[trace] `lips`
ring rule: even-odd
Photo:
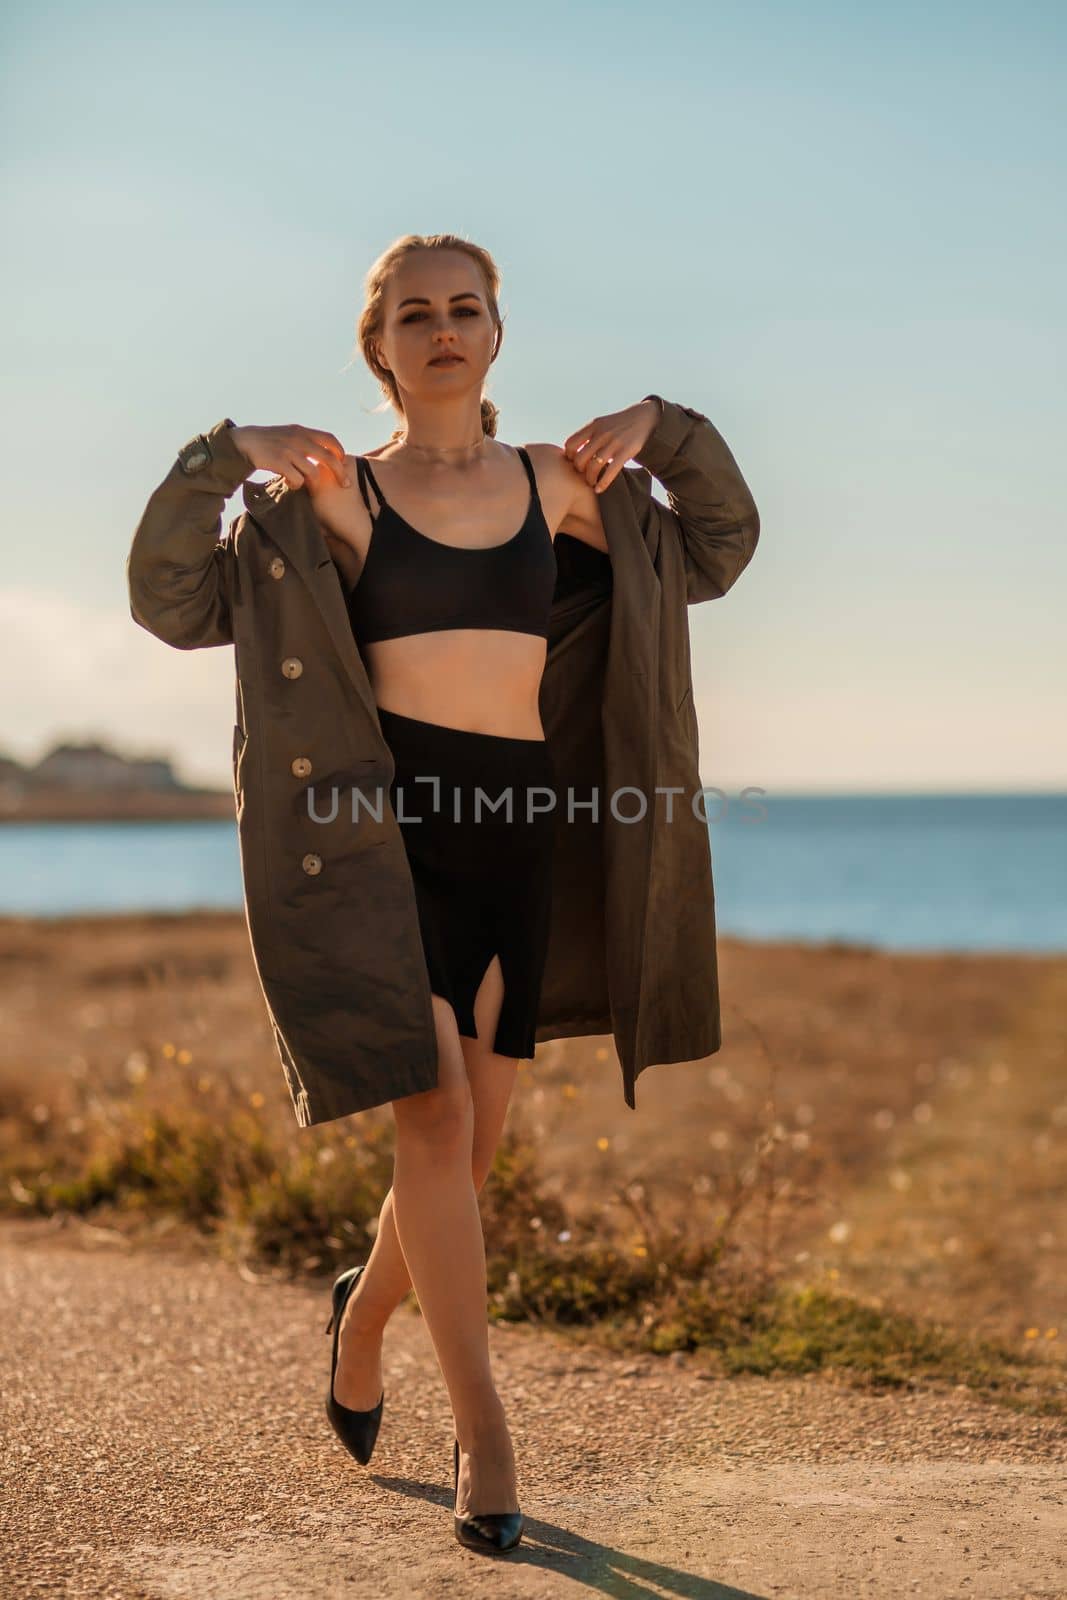
[[[458,364],[462,364],[463,358],[456,356],[434,358],[429,364],[433,365],[444,366]]]

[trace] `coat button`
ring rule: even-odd
[[[286,569],[286,565],[283,559],[276,555],[270,562],[268,569],[270,576],[275,579],[280,579],[284,574]]]
[[[314,853],[308,853],[303,857],[302,864],[304,872],[310,875],[316,875],[322,870],[322,858],[318,855]]]
[[[284,659],[281,665],[281,669],[284,675],[290,679],[296,679],[302,674],[303,668],[303,663],[299,658],[293,657]]]
[[[297,757],[291,763],[291,771],[294,776],[298,778],[304,778],[310,774],[312,765],[311,761],[305,757]]]

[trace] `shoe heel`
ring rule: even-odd
[[[458,1542],[467,1548],[490,1554],[499,1555],[512,1550],[520,1543],[524,1529],[524,1518],[521,1511],[504,1513],[481,1513],[461,1518],[455,1511],[455,1499],[458,1495],[459,1439],[454,1437],[454,1489],[453,1510],[454,1533]]]

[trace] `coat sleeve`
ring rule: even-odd
[[[195,474],[186,474],[177,458],[163,481],[152,493],[134,534],[126,569],[131,616],[140,626],[172,646],[185,650],[233,643],[231,609],[235,557],[231,540],[219,541],[225,501],[255,469],[232,442],[231,429],[221,420],[206,434],[213,457],[207,466]]]
[[[759,537],[760,523],[756,503],[727,444],[709,419],[697,410],[649,394],[661,404],[661,416],[641,451],[633,458],[663,484],[667,492],[671,515],[684,550],[689,605],[725,595],[752,558]]]

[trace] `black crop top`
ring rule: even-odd
[[[526,520],[512,538],[488,547],[458,547],[420,533],[385,502],[366,458],[356,456],[360,491],[370,512],[366,483],[368,479],[378,500],[367,556],[356,583],[346,599],[354,636],[361,643],[458,628],[499,629],[546,637],[557,576],[555,549],[541,506],[534,471],[525,448],[517,447],[531,485]]]

